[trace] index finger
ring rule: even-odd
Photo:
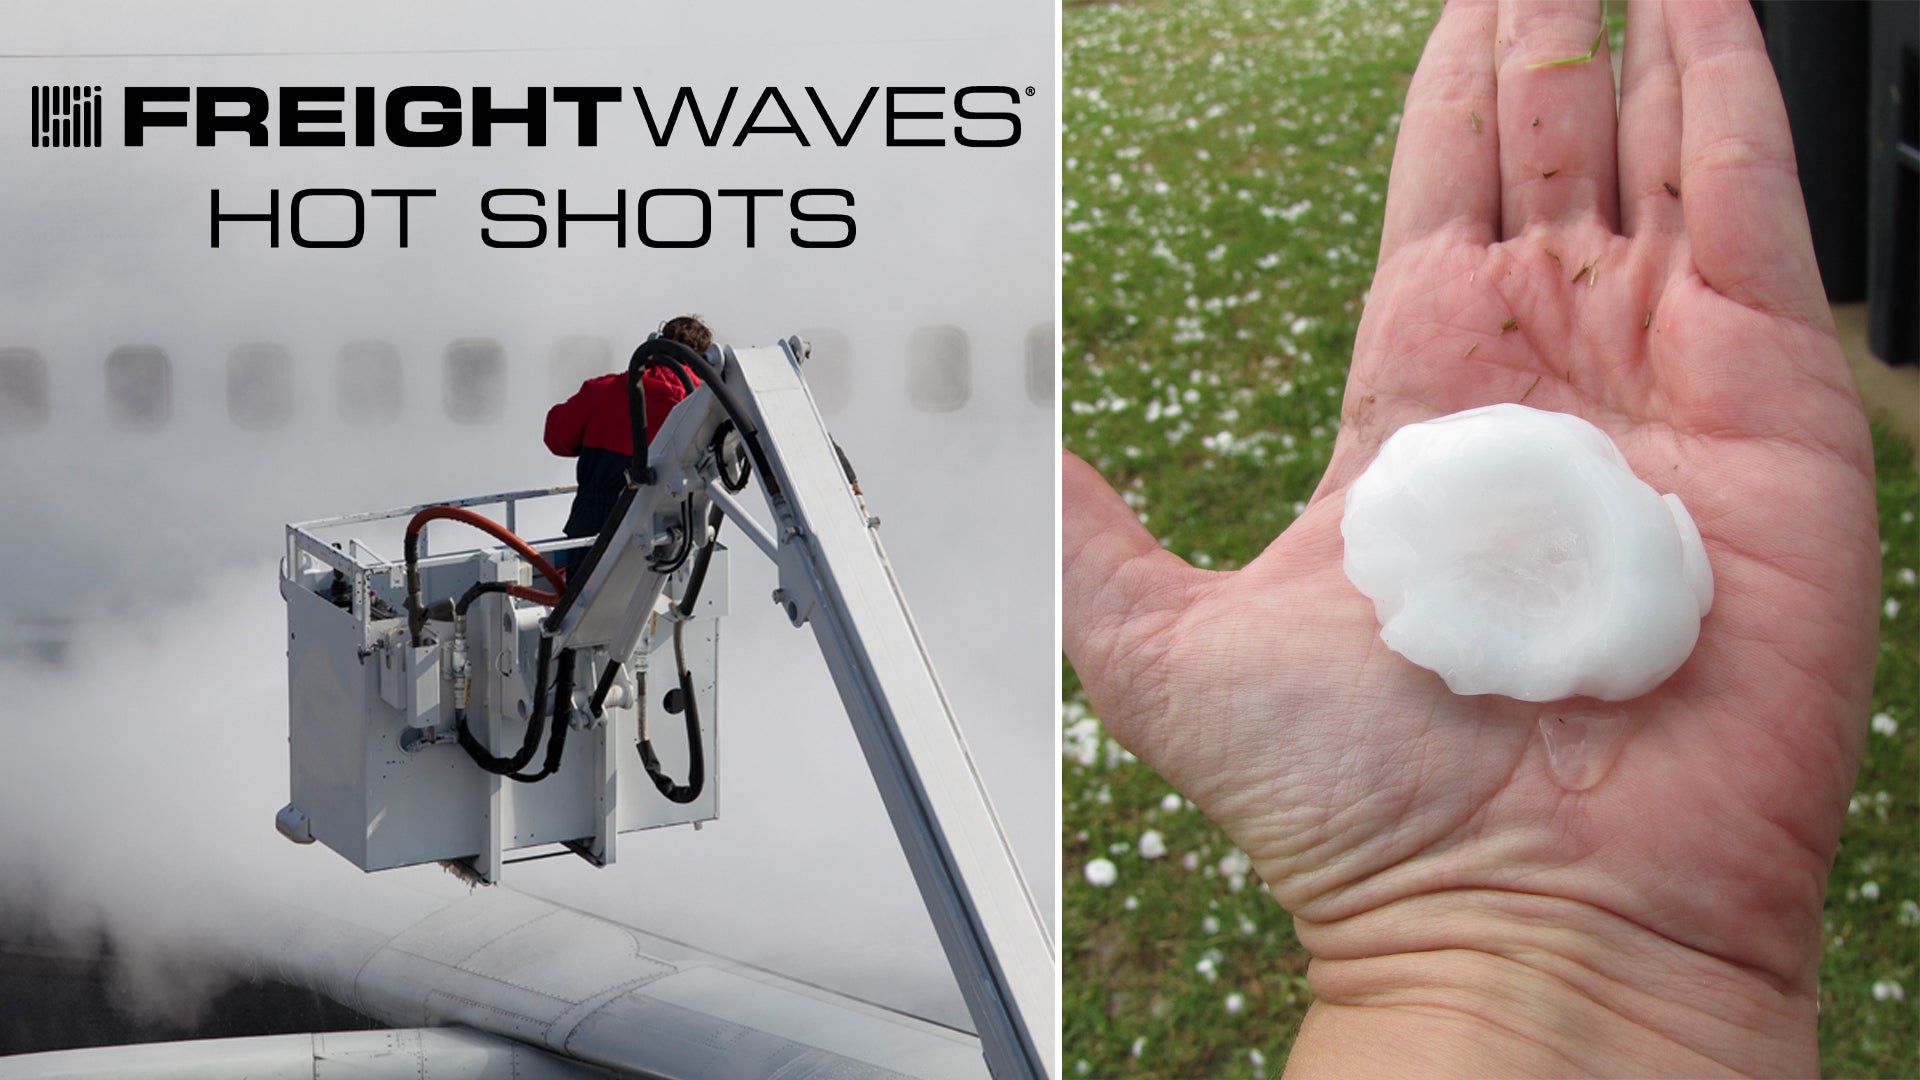
[[[1830,319],[1815,259],[1783,101],[1751,7],[1743,0],[1702,0],[1663,7],[1672,53],[1679,71],[1682,115],[1680,191],[1690,252],[1701,277],[1716,291],[1744,305],[1818,325]]]
[[[1492,0],[1459,0],[1446,6],[1425,48],[1408,92],[1390,173],[1380,253],[1383,264],[1403,244],[1448,227],[1460,227],[1471,241],[1490,246],[1498,237],[1500,228],[1499,140],[1496,109],[1494,45],[1497,11]]]

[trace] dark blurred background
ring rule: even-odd
[[[1829,300],[1836,305],[1865,303],[1868,346],[1878,359],[1896,366],[1920,362],[1920,5],[1908,0],[1754,0],[1754,6],[1785,98],[1818,261]]]

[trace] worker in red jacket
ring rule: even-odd
[[[632,438],[624,371],[588,379],[574,395],[551,408],[546,419],[544,437],[547,448],[555,455],[578,458],[576,470],[578,488],[564,531],[569,538],[598,536],[624,489],[631,460]],[[641,377],[645,398],[647,436],[650,443],[671,410],[687,396],[677,376],[666,367],[655,366],[644,370]],[[665,322],[658,336],[684,345],[703,355],[712,342],[712,333],[697,315],[684,315]],[[580,551],[568,551],[562,568],[570,570],[583,556]]]

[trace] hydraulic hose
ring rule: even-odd
[[[552,639],[544,636],[540,640],[533,710],[521,747],[509,758],[494,755],[471,733],[464,708],[455,711],[457,736],[461,745],[481,768],[488,772],[521,782],[537,782],[556,772],[562,761],[569,723],[576,653],[573,649],[563,651],[555,668],[551,708],[548,699],[548,670]],[[551,725],[551,733],[547,738],[547,750],[540,771],[532,773],[522,772],[536,754],[542,734]]]
[[[683,622],[675,621],[673,634],[680,693],[688,743],[688,779],[684,785],[676,783],[663,769],[646,731],[644,686],[640,696],[640,735],[638,751],[647,774],[664,797],[677,804],[690,803],[699,797],[704,788],[704,752],[700,735],[697,707],[691,676],[685,664],[682,643]]]
[[[719,530],[725,519],[724,511],[717,503],[710,507],[708,520],[709,534],[707,542],[702,545],[690,571],[687,587],[676,610],[683,620],[688,617],[696,603],[707,573],[713,549],[717,541]]]
[[[720,373],[702,356],[682,343],[656,337],[639,345],[631,355],[628,373],[630,418],[636,420],[634,477],[645,476],[646,441],[644,423],[644,395],[639,389],[639,373],[647,366],[662,365],[673,371],[690,393],[694,384],[688,373],[689,368],[709,387],[734,425],[760,473],[763,486],[769,495],[778,495],[780,490],[760,444],[757,430],[748,423],[744,411],[720,378]]]
[[[484,531],[511,548],[537,570],[553,585],[556,597],[565,591],[565,577],[547,560],[525,542],[490,519],[459,507],[442,505],[428,507],[416,513],[405,528],[404,553],[407,576],[407,596],[406,601],[412,645],[422,645],[422,634],[427,618],[426,607],[421,598],[421,585],[418,567],[419,536],[426,524],[434,520],[449,519],[459,521]]]
[[[552,639],[541,636],[536,662],[537,670],[533,709],[521,747],[512,757],[500,757],[492,754],[469,730],[465,708],[455,711],[457,737],[460,744],[483,770],[499,775],[513,775],[523,768],[532,760],[544,731],[547,715],[547,679]]]
[[[551,732],[548,738],[547,752],[540,771],[531,774],[515,771],[507,774],[510,779],[525,783],[538,782],[553,774],[560,767],[570,723],[571,705],[574,686],[574,674],[576,651],[570,649],[562,652],[557,667],[553,702],[550,711]]]

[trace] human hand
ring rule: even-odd
[[[1391,176],[1379,265],[1358,335],[1340,431],[1327,473],[1304,514],[1258,558],[1232,575],[1195,570],[1158,548],[1130,511],[1083,462],[1064,460],[1063,589],[1067,654],[1108,730],[1219,822],[1294,916],[1319,998],[1294,1049],[1292,1067],[1547,1072],[1815,1072],[1814,983],[1824,885],[1857,761],[1874,661],[1878,556],[1866,425],[1835,340],[1807,234],[1787,125],[1760,37],[1745,4],[1630,5],[1618,123],[1605,44],[1593,62],[1531,69],[1527,65],[1586,53],[1599,25],[1599,8],[1456,3],[1441,16],[1410,91]],[[1556,707],[1460,696],[1381,644],[1371,604],[1344,578],[1339,527],[1345,490],[1398,426],[1470,407],[1518,399],[1598,424],[1656,490],[1678,492],[1701,529],[1715,576],[1716,600],[1690,661],[1655,692],[1611,708],[1627,717],[1617,761],[1592,789],[1571,792],[1553,779],[1536,720]]]

